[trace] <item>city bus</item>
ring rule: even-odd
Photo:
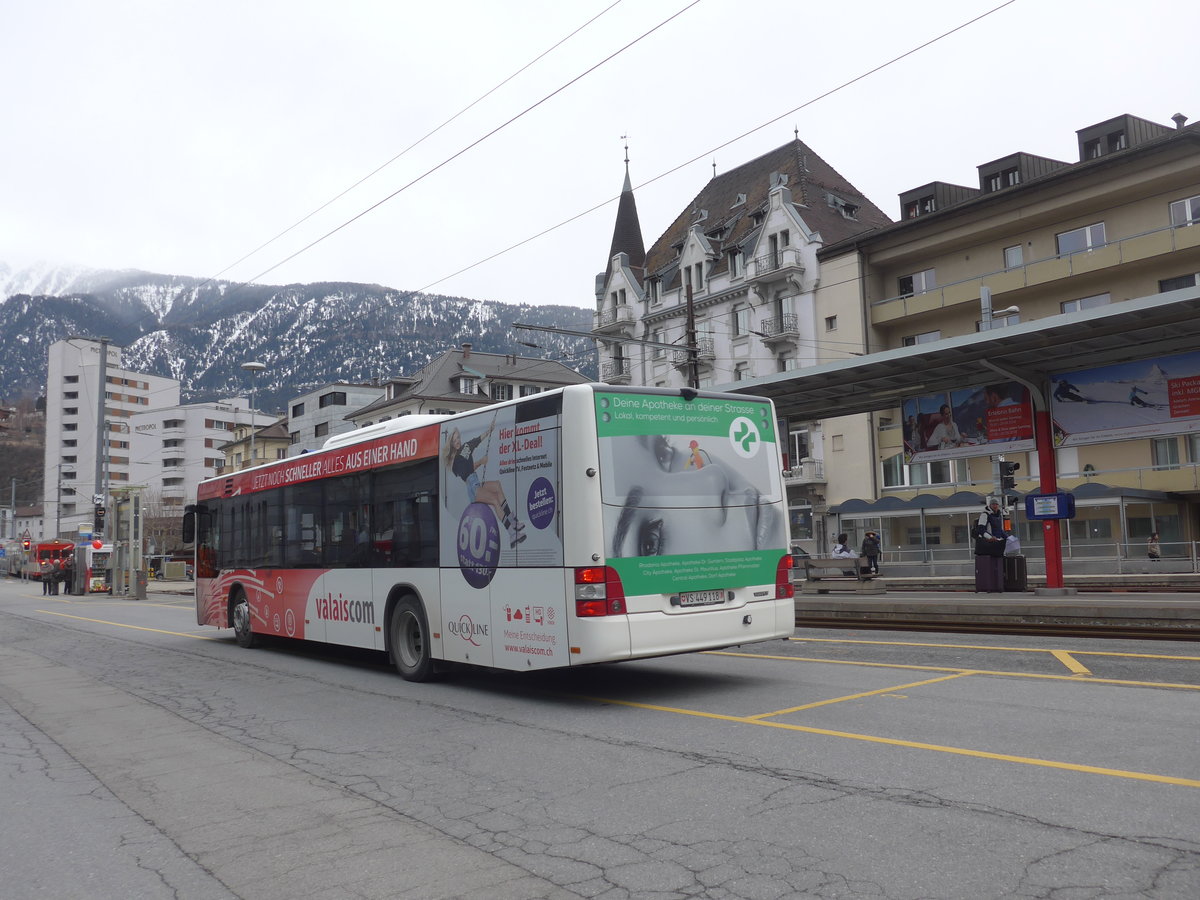
[[[266,635],[386,651],[403,678],[422,682],[452,663],[521,671],[663,656],[789,637],[795,628],[779,438],[770,400],[688,389],[623,388],[578,384],[450,416],[408,415],[332,437],[318,450],[202,482],[184,517],[184,541],[195,541],[195,594],[197,623],[232,629],[238,643],[249,648]]]
[[[41,566],[44,561],[60,563],[69,558],[73,558],[75,545],[72,541],[60,540],[51,540],[47,541],[36,541],[32,543],[30,550],[26,553],[23,565],[23,572],[26,578],[40,580],[42,572]]]

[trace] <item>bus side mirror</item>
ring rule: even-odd
[[[189,511],[184,514],[182,526],[182,541],[185,543],[192,543],[195,539],[195,513]]]

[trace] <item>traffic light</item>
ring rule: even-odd
[[[104,528],[105,517],[106,511],[104,505],[96,505],[94,508],[94,515],[93,534],[98,535],[102,533]]]
[[[999,464],[1001,492],[1015,490],[1016,482],[1015,473],[1020,467],[1018,462],[999,461]]]
[[[22,547],[24,551],[30,550],[31,546],[31,540],[28,538],[24,538],[22,541]]]

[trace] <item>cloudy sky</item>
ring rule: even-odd
[[[804,0],[468,0],[440,4],[407,0],[0,0],[0,260],[15,266],[44,261],[264,282],[355,281],[490,300],[592,306],[595,273],[604,268],[623,171],[625,134],[644,236],[648,246],[711,177],[799,136],[887,213],[898,217],[897,193],[936,180],[976,185],[976,166],[1017,150],[1077,161],[1076,130],[1126,112],[1168,125],[1176,111],[1200,119],[1191,47],[1200,22],[1200,7],[1177,0],[944,0],[808,2]]]

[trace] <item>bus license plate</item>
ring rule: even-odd
[[[702,590],[704,591],[681,592],[679,596],[679,607],[691,607],[722,604],[725,600],[725,592],[721,590]]]

